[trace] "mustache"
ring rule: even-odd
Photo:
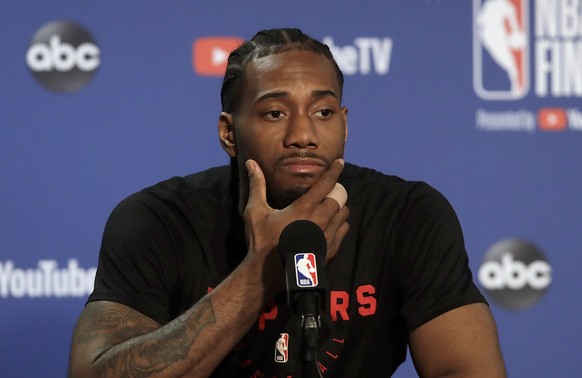
[[[331,164],[331,162],[326,158],[314,152],[301,150],[299,151],[282,156],[277,159],[276,163],[279,164],[288,159],[297,158],[308,158],[315,159],[319,160],[324,163],[328,169]]]

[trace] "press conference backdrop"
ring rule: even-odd
[[[229,161],[218,143],[219,90],[227,52],[262,28],[297,26],[330,46],[346,77],[344,102],[350,109],[346,160],[409,179],[428,181],[450,199],[461,221],[476,282],[487,297],[498,324],[502,347],[510,377],[572,377],[581,369],[582,199],[581,150],[582,140],[582,2],[575,0],[527,0],[261,1],[170,2],[150,1],[1,1],[0,6],[0,304],[0,377],[57,377],[65,375],[73,325],[91,291],[104,222],[115,204],[130,193],[171,176],[187,174]],[[409,356],[396,376],[415,376]]]

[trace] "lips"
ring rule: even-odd
[[[302,158],[294,157],[292,158],[287,158],[283,160],[281,165],[283,169],[291,173],[300,174],[315,174],[319,173],[323,171],[327,168],[327,164],[324,160],[316,158],[308,157],[310,158]]]

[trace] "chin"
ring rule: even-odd
[[[273,188],[267,188],[267,201],[270,207],[276,209],[283,209],[287,207],[309,190],[311,186],[302,185],[298,185],[291,189]]]
[[[312,187],[318,178],[310,174],[297,174],[290,177],[279,177],[279,180],[275,179],[271,176],[266,176],[267,201],[270,207],[277,209],[282,209],[287,207]]]

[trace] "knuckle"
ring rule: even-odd
[[[340,211],[341,215],[346,219],[349,217],[350,213],[350,211],[348,207],[344,205]]]

